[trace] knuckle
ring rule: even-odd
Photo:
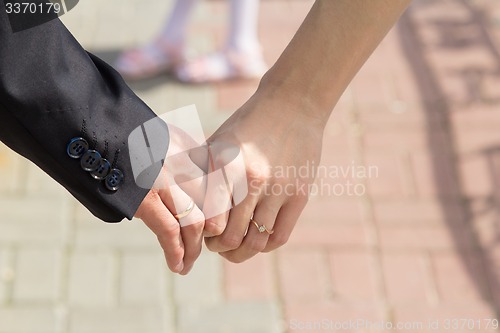
[[[163,241],[168,242],[168,238],[169,239],[176,237],[177,237],[180,231],[180,225],[176,223],[172,223],[165,226],[161,232],[158,236],[158,237],[161,242]]]
[[[248,246],[251,251],[256,252],[262,252],[266,247],[266,243],[262,241],[258,240],[254,240],[250,242]]]
[[[251,185],[256,187],[258,186],[262,186],[266,183],[269,178],[269,176],[268,172],[264,172],[261,168],[257,168],[253,167],[255,168],[248,168],[246,171],[247,178]]]
[[[183,250],[181,248],[171,249],[167,249],[163,248],[165,257],[169,263],[176,264],[183,258],[184,254]]]
[[[161,200],[160,197],[159,192],[161,191],[157,188],[153,187],[148,193],[146,197],[148,199],[154,201]]]
[[[205,227],[205,222],[204,220],[200,220],[194,224],[193,227],[194,227],[196,232],[198,233],[202,233]]]
[[[222,253],[228,250],[228,249],[223,247],[221,240],[221,236],[216,236],[218,237],[205,237],[205,244],[208,250],[215,253]]]
[[[238,264],[242,263],[247,260],[247,259],[237,255],[233,254],[231,254],[221,253],[220,255],[230,262],[233,263]]]
[[[221,240],[221,244],[225,249],[232,250],[239,248],[242,242],[242,239],[238,238],[240,237],[229,235],[225,236],[222,236]]]
[[[185,236],[186,235],[190,235],[188,236],[193,237],[193,235],[200,235],[203,233],[204,227],[204,223],[200,222],[196,222],[182,227],[183,229],[182,234],[184,238]]]
[[[196,204],[195,204],[194,208],[188,216],[191,216],[191,218],[197,221],[205,221],[205,215],[199,208]]]
[[[225,226],[221,224],[215,220],[214,219],[210,219],[205,222],[205,230],[209,232],[211,235],[216,236],[221,235],[225,229]]]
[[[229,258],[228,260],[233,263],[238,264],[245,262],[248,259],[244,258],[234,257],[236,258]]]
[[[274,249],[278,248],[284,245],[288,242],[289,238],[289,235],[287,234],[275,234],[270,237],[269,242],[270,247]]]

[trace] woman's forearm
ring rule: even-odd
[[[283,94],[283,98],[290,102],[297,103],[301,112],[307,112],[310,116],[323,122],[328,118],[334,106],[351,80],[400,16],[411,0],[317,0],[304,22],[291,42],[277,62],[264,77],[259,90],[277,97]]]

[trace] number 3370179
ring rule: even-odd
[[[40,4],[25,2],[27,3],[5,3],[6,9],[7,14],[37,14],[52,13],[59,14],[61,10],[61,5],[58,3],[46,2],[48,3],[38,3]]]

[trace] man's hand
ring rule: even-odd
[[[203,173],[192,161],[189,156],[189,148],[196,144],[184,131],[169,125],[170,143],[165,163],[154,185],[141,204],[135,215],[139,218],[155,233],[164,252],[168,266],[173,272],[184,275],[189,273],[201,251],[205,221],[204,215],[200,209],[200,194],[205,192],[205,178],[195,176]],[[193,180],[188,183],[178,186],[182,178]],[[176,220],[175,215],[185,213],[187,215]]]

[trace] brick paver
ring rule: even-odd
[[[391,332],[494,332],[488,321],[497,317],[500,307],[500,115],[498,109],[500,102],[500,4],[494,0],[418,0],[389,34],[341,98],[326,129],[322,165],[340,167],[356,165],[377,167],[377,174],[367,179],[320,177],[316,183],[331,186],[353,182],[365,190],[352,196],[323,192],[312,197],[287,245],[274,253],[263,255],[241,265],[226,263],[215,254],[204,253],[190,275],[184,278],[169,273],[154,235],[139,220],[113,225],[98,221],[36,167],[0,145],[0,333],[218,332],[278,333],[283,332],[376,332],[374,323],[407,324]],[[111,62],[122,48],[145,42],[154,35],[172,1],[132,0],[86,1],[63,18],[71,32],[88,48]],[[207,134],[212,132],[255,91],[258,81],[224,83],[191,87],[178,84],[166,76],[130,85],[159,114],[189,104],[196,104]],[[262,0],[260,32],[268,64],[272,64],[283,50],[311,6],[313,1]],[[190,54],[212,51],[223,41],[227,14],[225,1],[203,1],[196,11],[190,31]],[[468,319],[468,326],[446,329],[450,319]],[[360,319],[366,326],[356,328],[334,326]]]
[[[275,298],[277,293],[275,283],[275,272],[273,268],[275,257],[273,254],[268,254],[254,257],[246,262],[239,264],[234,264],[226,261],[224,264],[224,288],[227,299],[236,301],[259,300],[271,300]]]

